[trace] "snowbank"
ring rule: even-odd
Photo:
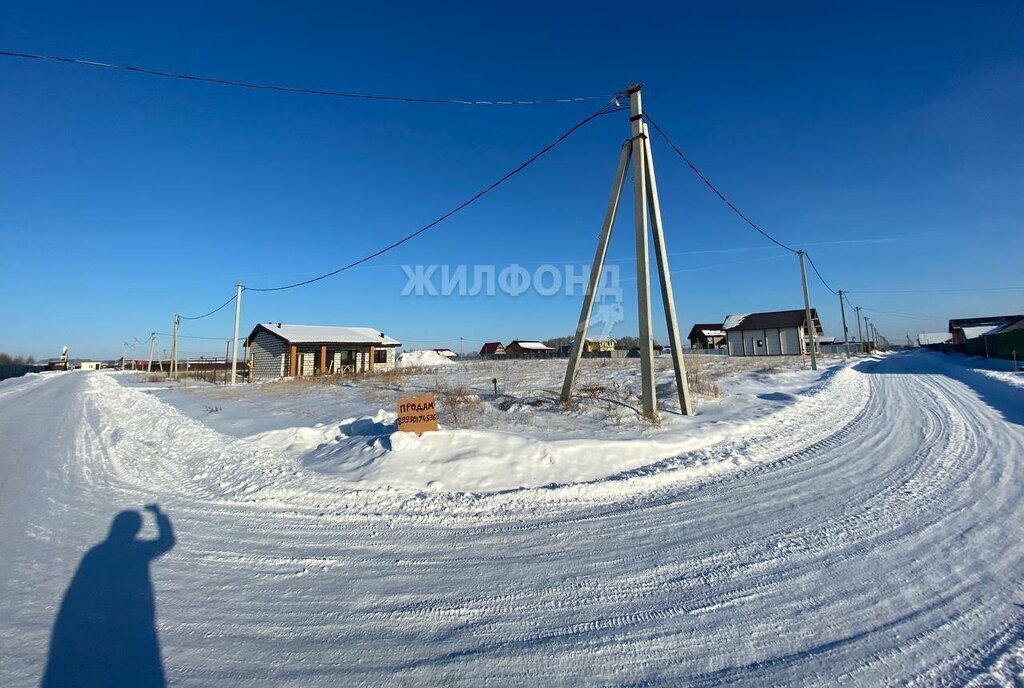
[[[483,493],[584,483],[623,474],[734,438],[761,433],[782,434],[786,421],[806,424],[808,417],[821,409],[805,401],[824,387],[842,386],[846,400],[842,414],[851,413],[866,402],[867,383],[839,365],[824,372],[793,371],[769,375],[748,373],[731,382],[731,405],[712,404],[701,416],[687,418],[669,414],[661,427],[642,426],[601,432],[583,416],[554,409],[553,400],[516,404],[503,411],[499,405],[481,404],[476,428],[445,427],[450,417],[440,408],[441,430],[418,435],[397,431],[396,413],[380,408],[376,413],[327,422],[258,432],[245,438],[259,449],[271,451],[310,471],[334,477],[358,489],[392,488],[467,493]],[[504,416],[515,416],[519,424],[513,430]],[[584,435],[572,430],[580,425],[591,427]]]
[[[397,366],[401,368],[414,367],[434,367],[454,364],[449,358],[432,350],[420,350],[418,351],[410,351],[401,353],[398,357]]]

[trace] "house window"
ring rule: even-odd
[[[386,364],[388,361],[387,349],[376,349],[374,352],[374,364]]]

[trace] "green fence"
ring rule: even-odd
[[[985,335],[969,340],[963,344],[963,351],[966,355],[996,358],[1012,359],[1015,351],[1018,360],[1024,360],[1024,330],[1016,330],[993,335]]]

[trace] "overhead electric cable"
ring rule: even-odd
[[[763,236],[777,245],[793,253],[798,253],[797,249],[791,247],[780,241],[756,224],[740,210],[721,192],[715,186],[701,171],[672,141],[667,135],[650,116],[646,111],[643,116],[682,160],[714,194],[747,224]]]
[[[869,294],[884,294],[907,293],[941,293],[964,292],[1006,291],[1020,290],[1024,290],[1024,286],[1018,286],[1016,287],[1000,287],[978,288],[950,288],[928,289],[885,290],[852,290],[846,293]]]
[[[237,293],[225,302],[216,308],[202,315],[196,316],[189,316],[179,315],[178,317],[182,320],[197,320],[205,318],[218,312],[234,301],[237,296]]]
[[[807,259],[818,278],[822,283],[828,291],[835,295],[839,293],[832,288],[823,277],[818,269],[814,263],[810,255],[805,252],[805,255]]]
[[[937,316],[921,314],[913,314],[907,313],[886,311],[878,309],[865,307],[861,307],[862,311],[912,319],[932,321],[939,320],[947,320],[948,318]]]
[[[225,337],[214,337],[187,335],[178,333],[178,338],[195,339],[200,340],[221,341],[219,342],[231,341],[231,338]],[[154,333],[159,336],[173,336],[171,333]],[[246,337],[239,337],[238,340],[244,340]]]
[[[246,291],[263,292],[279,291],[307,285],[335,275],[355,267],[396,248],[419,235],[431,229],[464,209],[495,189],[506,181],[525,169],[553,149],[578,130],[594,119],[622,109],[617,100],[613,100],[592,114],[581,120],[552,142],[533,155],[524,162],[470,198],[426,225],[390,244],[364,257],[331,271],[309,279],[294,283],[275,287],[246,287]]]
[[[611,95],[597,95],[561,98],[522,100],[479,100],[415,97],[329,90],[255,83],[230,79],[173,72],[162,70],[62,56],[26,53],[7,51],[0,51],[0,56],[14,58],[76,64],[90,67],[130,72],[171,79],[211,83],[251,89],[334,97],[338,98],[433,104],[508,106],[555,104],[581,102],[595,100],[607,100]]]

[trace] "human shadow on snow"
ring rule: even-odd
[[[176,542],[170,519],[155,504],[145,506],[155,517],[159,536],[153,540],[136,539],[143,523],[141,512],[130,510],[120,512],[113,518],[107,538],[94,546],[84,555],[66,591],[52,631],[49,655],[41,685],[45,688],[61,686],[77,686],[81,688],[131,686],[140,687],[165,686],[165,680],[155,622],[155,598],[150,573],[150,562],[170,550]]]
[[[1024,426],[1024,390],[991,377],[975,369],[959,365],[954,360],[945,360],[945,354],[934,352],[905,352],[890,356],[880,360],[874,359],[865,360],[853,366],[857,371],[868,374],[883,375],[901,375],[905,374],[928,375],[941,375],[960,382],[972,389],[986,404],[1001,414],[1006,421]]]

